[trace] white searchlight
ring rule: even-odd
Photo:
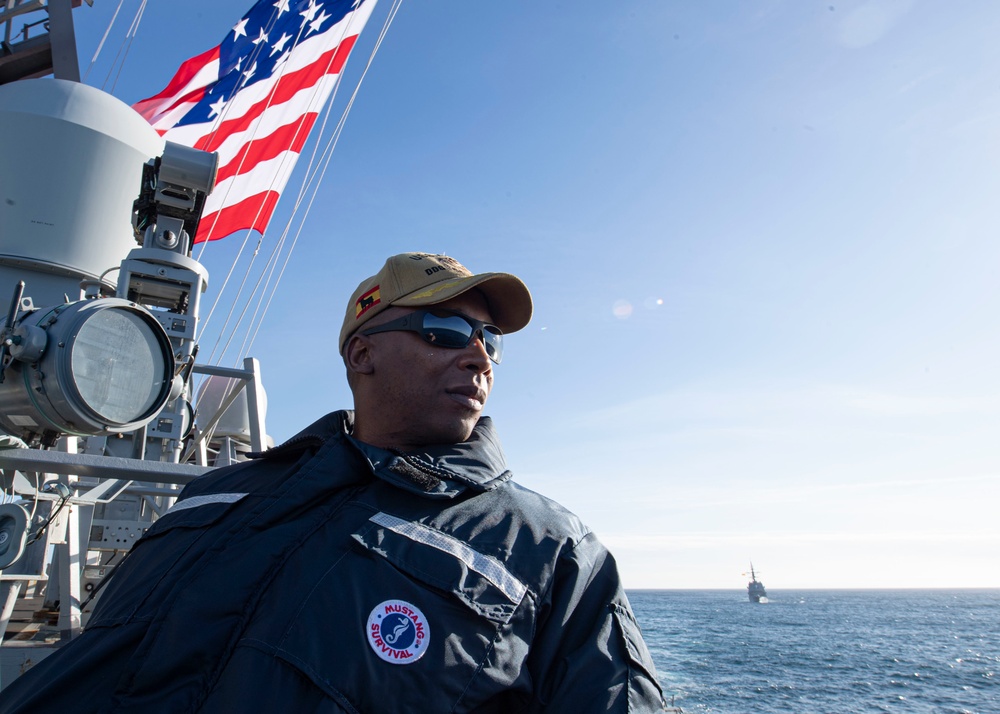
[[[110,297],[84,300],[36,310],[19,295],[24,286],[18,286],[11,312],[2,326],[0,350],[5,365],[1,365],[0,402],[5,406],[0,415],[2,429],[29,442],[53,443],[62,434],[85,436],[132,432],[150,422],[170,400],[175,364],[171,344],[163,327],[147,310],[126,299]],[[29,311],[18,320],[17,313],[22,306]]]

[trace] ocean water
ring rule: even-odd
[[[769,591],[768,604],[750,604],[744,591],[632,591],[628,594],[653,657],[664,692],[686,713],[739,714],[791,712],[798,714],[833,714],[883,712],[905,714],[1000,714],[1000,590]]]

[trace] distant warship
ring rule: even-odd
[[[763,583],[757,580],[753,566],[751,561],[751,580],[748,584],[747,588],[749,600],[755,603],[768,602],[766,591]]]

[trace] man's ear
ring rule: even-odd
[[[360,374],[370,374],[374,372],[373,358],[371,341],[368,336],[356,334],[349,338],[344,351],[344,359],[348,369],[353,372]]]

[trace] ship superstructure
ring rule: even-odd
[[[767,593],[764,584],[758,580],[752,562],[750,564],[751,568],[750,573],[751,579],[747,587],[748,596],[751,603],[767,603]]]
[[[69,0],[49,3],[12,2],[0,14],[9,40],[14,20],[27,23],[21,35],[28,37],[28,11],[47,11],[52,42],[41,36],[12,45],[15,51],[0,62],[0,133],[6,141],[0,157],[0,558],[0,687],[80,632],[108,577],[154,520],[171,506],[184,485],[209,469],[237,461],[270,445],[264,426],[264,399],[258,362],[248,357],[241,368],[226,368],[197,362],[201,297],[208,287],[208,272],[190,253],[206,196],[215,188],[217,155],[165,141],[132,108],[100,90],[78,83],[79,70],[59,71],[68,60],[57,38],[73,30],[59,21],[69,10]],[[53,70],[57,78],[32,78]]]

